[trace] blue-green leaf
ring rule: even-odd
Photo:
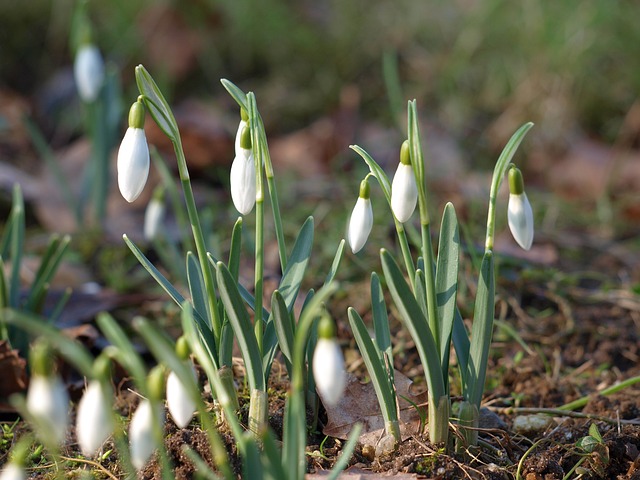
[[[138,65],[135,69],[136,80],[140,93],[144,96],[145,104],[157,124],[164,133],[176,144],[180,141],[178,126],[170,107],[156,83],[144,66]]]
[[[383,292],[378,275],[374,271],[371,275],[370,286],[373,322],[376,341],[379,350],[386,355],[390,365],[393,365],[392,347],[387,310]]]
[[[275,330],[277,336],[280,349],[288,363],[290,365],[292,361],[292,355],[294,336],[294,328],[292,319],[292,315],[287,308],[284,298],[278,290],[275,290],[272,295],[271,310],[271,315],[270,319],[274,322]]]
[[[199,262],[193,252],[188,252],[187,255],[186,267],[188,283],[195,314],[206,320],[209,329],[212,329],[211,315],[208,311],[207,304],[207,296],[202,275],[199,264]]]
[[[289,310],[291,311],[303,280],[305,271],[310,257],[313,242],[314,230],[314,226],[313,217],[308,217],[304,223],[299,233],[288,261],[286,270],[284,273],[278,288]]]
[[[246,95],[242,90],[229,80],[225,79],[220,79],[223,86],[238,104],[242,108],[248,113],[248,109]]]
[[[346,242],[342,239],[339,244],[335,255],[330,269],[325,279],[324,284],[325,285],[329,284],[334,280],[340,265],[343,255]]]

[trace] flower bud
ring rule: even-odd
[[[141,193],[146,183],[149,171],[149,151],[144,130],[144,107],[141,96],[137,101],[132,105],[129,115],[129,127],[126,132],[119,149],[117,159],[118,183],[122,196],[129,202],[133,202]]]
[[[111,434],[114,427],[112,413],[112,408],[108,400],[108,395],[111,393],[106,391],[100,380],[93,380],[89,384],[78,405],[76,424],[76,433],[78,442],[82,452],[87,457],[91,457],[102,445]]]
[[[404,223],[409,220],[415,209],[418,198],[418,190],[414,172],[411,163],[409,145],[406,139],[401,148],[400,161],[392,182],[391,193],[391,206],[393,213],[400,223]]]
[[[235,207],[241,215],[245,215],[251,212],[256,200],[256,178],[255,161],[251,145],[250,129],[245,125],[240,135],[240,140],[236,149],[236,155],[231,166],[230,177],[230,186],[232,199]]]
[[[68,424],[68,414],[69,398],[65,386],[59,377],[53,374],[46,376],[34,373],[30,381],[26,402],[27,408],[36,425],[38,432],[45,436],[44,440],[58,444],[62,443],[65,438]]]
[[[313,371],[316,387],[324,404],[328,406],[333,406],[337,404],[344,391],[346,380],[344,365],[344,359],[340,348],[335,339],[335,328],[331,319],[327,315],[321,319],[318,329],[319,338],[317,342],[313,357]]]
[[[525,250],[529,250],[532,244],[534,235],[534,225],[532,208],[525,193],[522,175],[519,169],[512,167],[509,172],[509,182],[510,194],[508,206],[508,223],[513,236],[517,243]]]
[[[365,244],[371,231],[373,224],[373,213],[370,198],[370,189],[366,177],[361,183],[359,197],[353,210],[350,219],[348,231],[348,240],[351,248],[354,254],[361,250]]]
[[[188,425],[196,410],[196,406],[184,385],[176,373],[172,371],[167,378],[166,390],[167,406],[170,414],[176,425],[180,428],[184,428]],[[195,373],[192,367],[191,371],[195,380]]]
[[[156,238],[164,217],[165,208],[164,199],[164,188],[160,186],[155,189],[151,200],[147,206],[145,213],[143,234],[145,239],[149,242],[153,241]]]
[[[143,399],[138,406],[132,417],[129,429],[130,452],[132,464],[138,471],[143,468],[157,447],[153,431],[153,425],[154,421],[163,422],[160,418],[154,419],[154,415],[153,408],[149,400]]]
[[[99,50],[96,46],[90,43],[86,43],[79,47],[75,58],[74,67],[74,76],[79,95],[84,102],[92,102],[98,97],[104,81],[104,63]]]
[[[0,480],[26,480],[27,476],[23,466],[14,462],[12,462],[4,466],[4,467],[0,472]]]

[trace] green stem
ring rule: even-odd
[[[415,294],[415,266],[412,258],[409,244],[405,229],[402,223],[396,220],[395,221],[397,234],[400,246],[411,288],[411,289]]]
[[[435,281],[433,268],[435,264],[429,226],[429,224],[423,224],[421,233],[423,246],[422,247],[425,266],[425,282],[427,305],[429,326],[435,341],[438,352],[441,348],[440,343],[440,329],[437,309]],[[446,387],[448,385],[447,378],[443,378]]]
[[[284,272],[287,266],[287,254],[286,249],[278,196],[275,182],[273,169],[269,153],[264,128],[261,120],[259,123],[262,143],[261,147],[263,152],[266,177],[268,190],[273,212],[275,230],[279,253],[281,267],[281,271]]]
[[[189,220],[191,225],[201,270],[203,275],[207,297],[208,307],[212,321],[212,325],[216,346],[220,344],[221,328],[221,323],[217,306],[213,275],[210,263],[207,258],[207,252],[204,237],[200,223],[194,196],[190,181],[190,178],[183,149],[179,137],[174,142],[174,149],[177,159],[179,174],[185,198]]]
[[[597,393],[602,396],[606,396],[611,394],[616,393],[630,386],[640,382],[640,376],[635,376],[613,386],[607,388]],[[574,401],[558,407],[561,410],[575,410],[583,407],[588,403],[590,396],[586,396],[578,399]]]

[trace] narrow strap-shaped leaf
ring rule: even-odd
[[[239,447],[243,444],[242,452],[244,453],[243,458],[242,467],[243,474],[242,478],[260,480],[264,479],[265,470],[256,437],[247,432],[241,436],[243,437],[236,439]]]
[[[0,309],[3,309],[9,306],[8,302],[9,300],[7,288],[7,280],[5,274],[5,264],[2,256],[0,256]]]
[[[243,222],[242,217],[239,217],[234,225],[232,232],[228,266],[230,272],[237,282],[239,275],[239,270],[241,249],[242,229],[242,224]]]
[[[369,167],[370,171],[374,175],[381,187],[387,201],[390,205],[391,197],[391,184],[387,175],[374,159],[362,148],[356,145],[351,145],[350,148],[360,155]]]
[[[281,293],[277,289],[272,293],[271,310],[271,319],[274,323],[276,333],[280,349],[290,366],[292,359],[292,353],[294,337],[294,330],[293,323],[291,319],[291,314],[287,308],[285,301]]]
[[[292,310],[296,298],[300,288],[301,283],[304,278],[304,274],[310,258],[314,234],[314,224],[313,217],[308,217],[301,228],[288,261],[286,270],[284,273],[278,288],[289,310]]]
[[[339,244],[335,255],[330,269],[325,279],[324,284],[325,285],[329,284],[334,280],[340,265],[343,256],[345,245],[346,244],[345,239],[342,239]]]
[[[136,81],[140,92],[145,98],[145,103],[150,113],[163,132],[175,143],[179,143],[180,141],[178,126],[170,107],[156,83],[144,66],[138,65],[135,70]]]
[[[13,191],[12,221],[10,239],[10,257],[12,264],[9,291],[9,305],[15,308],[19,307],[20,285],[20,274],[25,232],[25,219],[24,202],[20,185],[15,184]]]
[[[393,365],[392,345],[391,340],[387,309],[383,292],[378,275],[374,271],[371,275],[370,285],[371,295],[372,314],[375,336],[377,345],[380,351],[385,353],[390,364]]]
[[[306,436],[306,411],[302,393],[298,391],[291,391],[286,401],[285,408],[285,423],[283,431],[283,463],[291,474],[291,478],[296,479],[303,479],[306,472],[306,460],[305,456]]]
[[[445,207],[442,219],[438,248],[435,285],[436,289],[436,298],[440,328],[440,352],[443,375],[448,375],[450,345],[455,314],[458,276],[459,254],[459,236],[458,225],[455,210],[452,204],[448,203]]]
[[[267,470],[270,470],[270,478],[274,479],[291,480],[282,462],[282,455],[277,444],[272,429],[265,429],[261,437],[263,448],[265,458],[267,462]]]
[[[227,315],[232,326],[240,347],[246,367],[251,391],[256,390],[265,391],[265,379],[263,373],[262,360],[251,321],[244,302],[240,294],[237,283],[233,278],[227,267],[221,261],[216,264],[217,270],[217,278],[220,296],[224,304]]]
[[[452,337],[458,363],[461,379],[461,385],[462,393],[465,398],[468,398],[467,390],[469,382],[468,381],[469,371],[468,367],[469,361],[470,341],[469,336],[460,313],[456,307],[454,314],[454,319]]]
[[[360,316],[354,308],[348,308],[348,318],[355,339],[372,382],[386,425],[390,422],[398,420],[394,387],[389,382],[389,378],[386,365],[381,362],[380,350],[376,346],[370,337],[369,332]]]
[[[242,90],[229,80],[225,79],[220,79],[223,86],[238,104],[243,109],[248,112],[248,109],[246,95]]]
[[[42,258],[41,263],[36,273],[34,282],[31,288],[26,304],[26,309],[33,310],[37,302],[36,299],[42,296],[42,292],[51,281],[63,257],[70,242],[70,236],[66,235],[61,238],[54,235],[50,240],[46,251]]]
[[[263,352],[262,359],[264,376],[265,380],[269,378],[272,365],[275,357],[278,351],[278,340],[275,329],[275,325],[272,319],[270,317],[266,322],[263,334]]]
[[[357,444],[362,430],[362,425],[358,423],[353,426],[346,443],[338,459],[335,463],[328,477],[328,480],[337,480],[341,473],[347,466],[351,458]]]
[[[401,272],[399,267],[388,251],[382,249],[381,254],[382,265],[389,289],[403,322],[410,332],[416,344],[417,349],[424,366],[426,377],[431,398],[439,399],[446,394],[441,369],[439,353],[424,314],[415,299]]]
[[[425,275],[423,270],[418,269],[415,273],[414,283],[415,287],[415,298],[424,315],[425,318],[428,318],[427,302],[426,291],[425,279]]]
[[[484,255],[479,276],[474,312],[468,369],[469,395],[469,401],[479,408],[482,397],[489,353],[493,331],[493,324],[495,312],[495,289],[493,253],[487,250]]]
[[[190,294],[191,296],[195,314],[199,315],[201,318],[206,319],[209,329],[212,329],[211,315],[208,311],[206,296],[206,292],[203,279],[198,260],[192,252],[187,252],[186,266],[187,276]]]

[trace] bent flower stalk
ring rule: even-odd
[[[126,132],[119,149],[117,159],[118,183],[120,191],[125,200],[132,202],[137,199],[144,188],[148,177],[150,161],[149,156],[149,151],[144,130],[144,125],[145,111],[141,96],[131,107],[129,115],[129,127]]]

